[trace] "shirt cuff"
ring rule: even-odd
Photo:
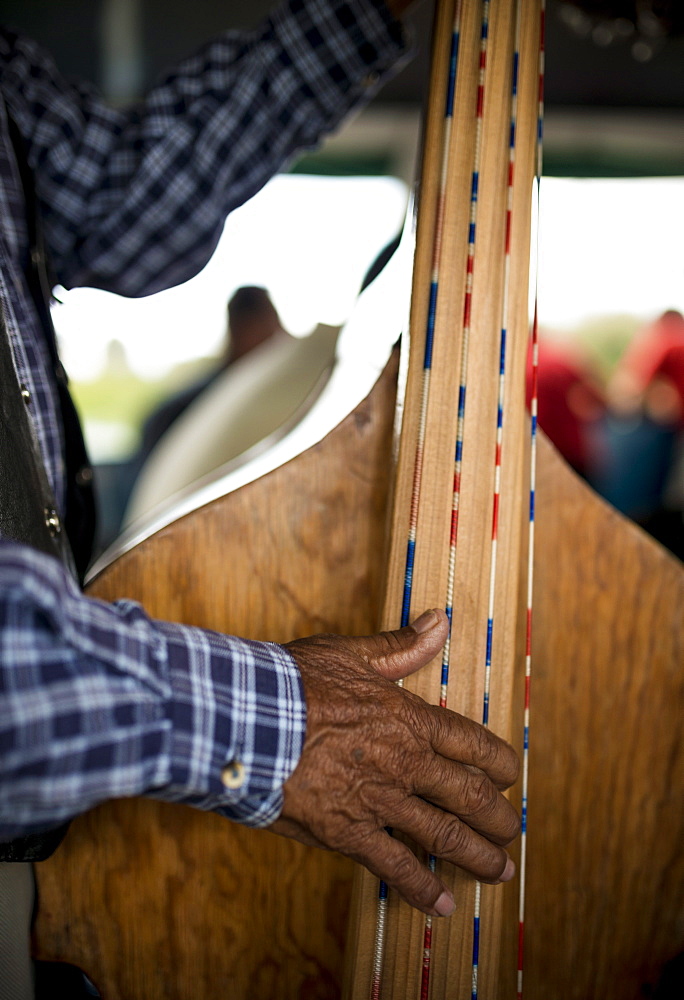
[[[279,645],[246,640],[197,628],[156,622],[166,638],[168,678],[172,691],[168,707],[170,726],[170,779],[168,787],[151,792],[152,796],[185,803],[201,809],[214,811],[246,825],[258,827],[269,825],[279,816],[283,802],[283,785],[297,765],[302,751],[306,728],[306,707],[300,675],[293,658]]]

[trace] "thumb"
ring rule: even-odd
[[[356,647],[354,651],[373,667],[377,673],[391,680],[397,680],[415,672],[429,663],[441,651],[448,636],[449,625],[446,613],[440,609],[433,609],[423,613],[411,624],[402,628],[369,636],[355,638],[351,641]]]

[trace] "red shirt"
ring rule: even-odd
[[[603,398],[579,359],[574,356],[572,349],[562,344],[548,341],[539,342],[538,397],[538,415],[539,425],[569,464],[584,476],[589,472],[593,449],[591,434],[592,425],[602,416],[605,408]],[[527,386],[527,401],[529,406],[531,395],[531,353],[528,357]]]

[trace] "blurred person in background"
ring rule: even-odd
[[[226,337],[223,352],[217,365],[209,372],[159,405],[143,422],[141,446],[134,460],[137,472],[162,436],[178,418],[231,364],[266,342],[276,334],[285,332],[277,312],[265,288],[254,286],[243,286],[236,291],[228,303]]]
[[[145,417],[140,430],[140,445],[130,457],[120,461],[99,464],[94,467],[94,477],[98,500],[98,527],[96,552],[104,551],[119,536],[128,502],[148,459],[158,443],[179,418],[217,379],[233,363],[278,334],[286,335],[277,312],[265,288],[254,286],[244,286],[236,290],[228,303],[226,335],[221,354],[208,371],[162,401]]]
[[[620,361],[609,387],[611,405],[620,413],[627,415],[643,412],[657,423],[681,430],[684,426],[684,316],[677,310],[669,309],[637,334]]]
[[[684,559],[684,318],[678,310],[668,309],[636,335],[620,361],[608,387],[611,416],[607,424],[610,439],[611,453],[602,484],[604,495],[679,557]]]
[[[602,455],[601,422],[605,412],[605,402],[599,380],[594,374],[589,363],[582,355],[578,347],[542,332],[539,339],[539,363],[537,381],[539,425],[571,467],[583,478],[593,481]],[[532,391],[532,358],[530,350],[528,357],[527,380],[527,403],[529,407]]]

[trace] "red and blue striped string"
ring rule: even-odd
[[[504,265],[499,342],[499,366],[496,411],[496,434],[494,454],[494,484],[492,504],[492,527],[489,569],[489,590],[487,610],[487,631],[485,647],[485,669],[482,705],[482,726],[489,726],[489,709],[491,697],[492,661],[492,648],[494,636],[494,612],[496,597],[496,573],[499,531],[499,517],[501,509],[501,478],[503,451],[503,436],[506,390],[506,352],[509,315],[511,272],[511,237],[513,213],[513,186],[515,178],[515,148],[517,132],[518,98],[518,75],[520,60],[520,42],[521,8],[518,2],[516,13],[515,38],[511,79],[511,114],[508,138],[508,167],[506,181],[506,213],[504,233]],[[475,898],[473,906],[473,946],[471,984],[471,997],[476,1000],[478,993],[479,958],[481,926],[482,886],[479,881],[475,887]]]
[[[457,3],[449,63],[442,168],[437,206],[417,440],[414,462],[401,624],[409,624],[435,323],[439,291],[449,144],[452,130],[462,0]],[[490,0],[483,0],[477,99],[474,169],[472,173],[446,610],[450,627],[443,660],[439,704],[446,707],[462,464]],[[520,16],[519,9],[512,74],[503,297],[500,335],[491,566],[482,723],[488,726],[494,622],[493,611],[499,516],[511,246],[512,190],[514,179]],[[523,755],[523,839],[520,866],[518,997],[521,998],[523,941],[537,411],[536,414],[537,311],[533,328],[532,458],[529,547],[524,755]],[[380,1000],[388,892],[385,882],[379,885],[371,1000]],[[425,917],[420,1000],[428,1000],[431,968],[432,918]],[[480,942],[480,885],[477,885],[473,931],[472,999],[476,1000]],[[543,109],[543,23],[545,2],[541,0],[542,48],[540,53],[538,139],[538,178],[541,171],[542,108]],[[434,872],[437,861],[432,856],[427,861]]]
[[[482,151],[483,117],[489,31],[489,0],[483,0],[480,33],[480,44],[476,101],[475,142],[471,180],[466,271],[461,348],[455,457],[446,595],[446,612],[449,622],[449,632],[443,651],[439,705],[447,707],[451,643],[451,626],[453,618],[453,603],[460,503],[462,463],[468,368],[468,353],[471,325],[473,280],[474,274],[480,170]],[[432,918],[427,916],[425,920],[422,974],[420,1000],[428,1000],[431,966]],[[430,870],[435,871],[436,859],[431,855],[428,860]]]
[[[441,167],[434,232],[429,300],[425,334],[425,341],[418,435],[414,465],[401,619],[401,626],[408,625],[410,620],[413,574],[420,493],[421,486],[432,359],[442,257],[442,248],[447,181],[448,177],[449,149],[452,129],[460,32],[461,0],[456,5],[449,62],[441,156]]]
[[[488,609],[486,633],[484,685],[483,695],[482,724],[488,727],[491,695],[492,657],[496,592],[496,577],[500,510],[504,419],[506,391],[506,368],[507,334],[509,326],[511,270],[511,243],[517,126],[518,79],[522,5],[518,2],[516,10],[515,38],[512,64],[506,201],[504,239],[504,262],[499,351],[494,468]],[[479,948],[481,928],[481,904],[482,886],[478,881],[475,888],[473,923],[473,940],[471,997],[476,1000],[478,994]]]
[[[474,273],[480,169],[482,149],[483,117],[489,29],[489,14],[490,0],[483,0],[479,52],[478,80],[476,104],[474,165],[471,177],[470,209],[469,216],[466,272],[458,397],[457,431],[456,438],[447,587],[446,611],[450,621],[453,613],[453,602],[460,504],[463,449],[468,373],[468,353],[471,329],[472,295]],[[446,707],[448,690],[450,650],[451,644],[449,635],[443,652],[440,697],[440,705]]]
[[[521,823],[521,840],[519,882],[517,987],[518,1000],[523,998],[525,907],[527,863],[527,833],[529,778],[530,714],[534,564],[537,449],[538,409],[538,299],[538,268],[535,275],[534,317],[532,327],[532,378],[530,406],[531,427],[530,434],[530,465],[526,631],[526,652],[524,697]],[[539,219],[539,203],[542,168],[544,100],[546,0],[540,0],[540,38],[538,84],[537,145],[536,180],[537,219]],[[534,261],[538,261],[538,230],[537,226],[537,250]]]
[[[401,626],[408,625],[410,620],[413,577],[419,505],[422,479],[435,326],[439,293],[446,195],[448,176],[449,152],[453,122],[460,33],[462,0],[457,0],[454,15],[448,70],[441,154],[441,166],[435,217],[428,310],[425,331],[425,341],[417,441],[414,461],[401,616]],[[388,897],[387,885],[381,880],[378,893],[373,968],[371,986],[371,1000],[378,1000],[381,992]],[[424,948],[423,977],[429,977],[432,929],[431,917],[427,917],[424,935]],[[431,870],[435,870],[435,858],[428,859]],[[421,997],[427,994],[427,982],[421,988]],[[449,607],[447,613],[451,625],[451,615]]]
[[[457,424],[450,535],[450,543],[447,575],[446,610],[450,627],[443,653],[439,702],[441,707],[447,707],[451,642],[451,631],[460,503],[461,480],[468,369],[468,353],[471,325],[473,280],[474,274],[480,170],[482,151],[483,118],[489,32],[489,0],[484,0],[482,10],[476,105],[476,118],[474,164],[471,177],[465,293],[464,297],[458,402]],[[421,1000],[428,1000],[431,965],[432,920],[429,915],[425,921],[422,974],[421,981]],[[435,871],[436,859],[430,855],[429,864],[431,870]]]

